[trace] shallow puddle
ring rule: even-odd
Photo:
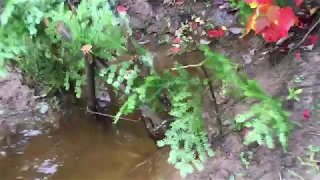
[[[166,150],[161,150],[157,148],[153,140],[149,138],[144,126],[144,124],[121,121],[118,127],[113,126],[109,123],[102,125],[98,123],[91,117],[78,110],[75,108],[65,115],[61,121],[60,129],[50,133],[42,133],[38,131],[29,131],[17,136],[11,148],[2,149],[0,157],[0,180],[24,179],[29,180],[51,179],[86,180],[109,180],[121,180],[128,179],[133,180],[158,179],[158,168],[159,164],[170,169],[162,155],[166,154]],[[110,121],[110,119],[105,119],[105,121]]]

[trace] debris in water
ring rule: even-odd
[[[43,133],[39,130],[23,130],[22,133],[23,133],[25,137],[36,136],[40,135],[41,134]]]
[[[53,173],[57,172],[58,165],[57,164],[53,164],[52,160],[53,161],[56,159],[51,160],[49,159],[48,159],[44,161],[40,166],[37,171],[38,173],[51,174],[55,174]]]
[[[4,156],[6,156],[6,152],[4,151],[0,151],[0,154]]]

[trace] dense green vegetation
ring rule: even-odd
[[[126,14],[116,14],[105,0],[82,0],[75,12],[69,9],[62,0],[12,0],[6,3],[5,10],[1,17],[2,25],[0,31],[0,74],[4,77],[7,73],[7,63],[16,62],[26,75],[32,77],[46,86],[52,88],[62,88],[69,89],[71,81],[75,82],[75,89],[77,97],[81,97],[81,87],[86,85],[84,68],[85,62],[81,49],[86,45],[91,45],[90,49],[95,57],[99,57],[109,62],[115,61],[116,57],[127,51],[127,40],[131,33]],[[105,69],[101,69],[97,75],[102,77],[118,91],[121,84],[125,85],[125,95],[127,100],[121,108],[115,119],[115,124],[121,115],[131,113],[144,104],[154,105],[157,97],[165,91],[172,104],[169,114],[175,119],[167,133],[165,139],[158,141],[158,146],[170,145],[171,150],[168,162],[174,164],[176,168],[180,170],[182,177],[194,171],[194,167],[199,170],[203,169],[202,163],[208,155],[213,157],[214,153],[209,146],[202,116],[202,94],[209,81],[221,80],[225,87],[232,87],[240,96],[258,101],[248,112],[239,115],[234,119],[239,128],[246,127],[253,129],[246,137],[246,143],[257,142],[261,145],[266,143],[269,148],[274,148],[274,137],[278,137],[283,147],[286,148],[289,128],[288,119],[288,113],[282,110],[280,99],[274,99],[263,92],[257,81],[250,80],[244,75],[240,76],[236,73],[234,65],[224,56],[210,51],[208,47],[202,45],[200,49],[204,54],[206,58],[201,66],[212,72],[213,76],[206,80],[202,80],[197,77],[191,77],[184,68],[177,64],[178,76],[173,76],[169,71],[160,76],[155,71],[151,71],[150,75],[144,79],[138,78],[141,73],[138,64],[134,61],[128,61],[112,65]],[[148,52],[139,50],[137,56],[139,62],[153,70],[152,55]]]

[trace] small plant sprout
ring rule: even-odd
[[[290,88],[288,89],[289,91],[289,95],[285,98],[288,100],[295,99],[296,101],[300,101],[300,98],[298,96],[301,92],[302,94],[302,91],[304,90],[300,89],[295,90]]]
[[[301,75],[295,78],[295,83],[297,83],[297,84],[302,82],[304,78],[303,75]]]
[[[211,8],[212,7],[212,3],[209,1],[205,2],[206,9],[207,8]]]
[[[245,165],[245,167],[247,170],[250,164],[250,160],[251,161],[253,156],[253,152],[251,151],[247,152],[245,155],[245,152],[241,152],[240,154],[240,158],[243,165]]]
[[[320,146],[314,147],[316,146],[310,145],[308,147],[309,151],[307,155],[310,157],[306,158],[302,158],[298,156],[298,161],[299,161],[301,165],[308,166],[312,167],[316,172],[320,172],[319,163],[320,161],[319,160],[315,160],[315,158],[316,154],[320,152]]]

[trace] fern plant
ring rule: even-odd
[[[6,75],[6,62],[9,60],[16,60],[23,71],[41,81],[50,87],[59,88],[63,87],[68,90],[70,87],[69,81],[74,81],[77,97],[81,97],[81,86],[86,84],[84,73],[84,61],[83,56],[80,50],[83,45],[89,44],[93,45],[92,51],[94,55],[110,61],[114,61],[115,57],[125,51],[126,38],[123,35],[122,31],[118,31],[120,26],[125,26],[130,35],[131,30],[128,26],[128,20],[125,14],[117,17],[111,9],[109,3],[103,0],[92,1],[86,0],[82,1],[78,7],[76,14],[67,8],[63,0],[32,0],[28,1],[24,0],[11,0],[6,5],[5,10],[1,16],[2,26],[0,30],[0,35],[1,39],[0,46],[0,73],[2,76]],[[117,80],[111,83],[116,87],[121,83],[124,76],[119,76]],[[134,78],[134,74],[130,74],[127,84],[129,88]],[[124,63],[120,65],[122,69],[129,70],[127,64]],[[109,83],[113,73],[108,73],[108,77]]]
[[[127,114],[132,112],[141,105],[146,104],[152,104],[152,101],[156,101],[156,97],[164,91],[167,91],[168,97],[171,101],[172,107],[169,113],[171,116],[175,118],[174,122],[170,124],[171,128],[166,133],[166,138],[162,140],[158,141],[158,146],[163,147],[161,146],[169,145],[171,149],[168,162],[175,165],[175,168],[179,169],[182,176],[186,176],[188,173],[192,173],[195,169],[202,170],[203,168],[202,162],[206,159],[207,155],[211,156],[215,155],[208,145],[202,117],[201,101],[202,97],[201,96],[203,89],[203,81],[197,78],[192,78],[184,69],[179,70],[180,75],[176,77],[167,72],[162,76],[153,75],[146,78],[143,84],[133,89],[134,94],[130,96],[125,104],[121,108],[116,117],[116,122],[121,114]]]
[[[234,86],[238,92],[241,92],[246,98],[253,99],[260,102],[249,109],[246,113],[240,114],[235,118],[236,123],[243,123],[243,125],[247,127],[252,128],[252,131],[247,135],[245,141],[245,145],[253,142],[257,142],[261,145],[266,143],[269,148],[274,148],[274,137],[277,136],[283,148],[286,148],[289,131],[291,127],[288,120],[289,113],[282,109],[282,105],[279,99],[274,99],[265,93],[261,88],[257,80],[250,80],[245,76],[240,77],[236,74],[230,61],[225,57],[223,55],[211,52],[208,47],[203,45],[199,48],[205,53],[206,59],[204,65],[209,69],[215,72],[215,78],[222,80],[226,84]]]

